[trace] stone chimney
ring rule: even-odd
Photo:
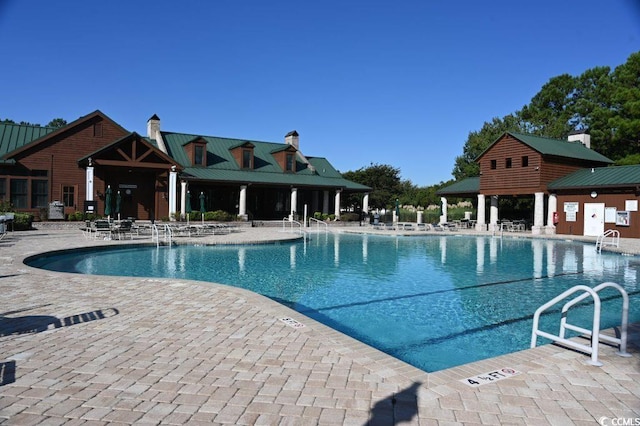
[[[299,134],[294,130],[285,135],[285,143],[291,145],[297,149],[298,151],[299,149]]]
[[[590,149],[590,135],[585,132],[587,131],[583,130],[579,130],[572,132],[568,137],[568,141],[571,142],[577,141],[583,144],[585,147]]]
[[[160,130],[160,118],[155,114],[147,121],[147,135],[150,139],[155,140],[157,144],[159,149],[165,153],[167,153],[167,149],[162,137]]]
[[[147,136],[151,139],[155,140],[157,134],[160,130],[160,118],[155,114],[150,118],[148,119],[147,126]]]

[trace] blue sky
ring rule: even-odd
[[[162,120],[162,130],[206,135],[279,142],[294,128],[300,135],[300,149],[305,155],[326,157],[342,172],[385,163],[401,170],[401,177],[423,187],[451,179],[455,157],[461,154],[469,132],[479,130],[484,122],[520,110],[551,77],[564,73],[577,75],[594,66],[618,66],[640,47],[640,0],[631,0],[443,1],[261,1],[253,0],[171,1],[0,0],[0,42],[2,50],[0,117],[45,124],[57,116],[70,121],[99,109],[130,131],[146,134],[146,120],[156,113]]]

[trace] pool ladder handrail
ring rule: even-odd
[[[620,231],[613,229],[609,229],[602,234],[598,235],[596,242],[596,249],[598,253],[601,253],[602,247],[606,246],[610,246],[619,247],[620,235]],[[607,237],[609,237],[609,241],[607,241]]]
[[[567,290],[539,307],[534,314],[532,331],[531,348],[535,348],[537,343],[537,336],[541,336],[591,355],[590,364],[596,366],[604,365],[598,361],[598,344],[602,341],[619,345],[618,355],[625,357],[632,356],[626,351],[627,340],[629,300],[627,292],[618,284],[611,282],[606,282],[592,288],[585,285],[577,285]],[[603,289],[609,287],[617,289],[623,298],[622,315],[619,338],[604,335],[600,333],[600,322],[601,302],[598,292]],[[576,292],[583,293],[569,301],[563,306],[560,327],[560,332],[558,336],[539,330],[539,318],[542,312]],[[592,331],[566,322],[568,309],[590,296],[594,299],[594,313]],[[567,329],[582,333],[590,337],[591,345],[584,345],[565,338],[565,333]]]
[[[323,225],[324,227],[324,232],[327,233],[328,233],[328,224],[325,222],[312,217],[308,217],[310,223],[312,223],[312,222],[316,224],[316,232],[320,233],[321,231],[320,225]]]
[[[292,219],[285,217],[282,222],[283,225],[282,230],[284,232],[296,232],[304,235],[303,227],[301,223]],[[289,223],[289,230],[287,230],[287,223]]]
[[[163,232],[164,240],[167,241],[169,246],[173,245],[172,244],[172,232],[171,228],[168,224],[164,224],[163,228],[162,226]],[[156,242],[157,247],[161,246],[160,245],[160,231],[157,225],[154,223],[152,226],[152,242]]]

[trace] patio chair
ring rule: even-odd
[[[130,239],[133,239],[132,225],[132,221],[128,220],[124,220],[112,228],[112,234],[116,236],[119,240],[128,235]]]
[[[111,239],[112,235],[112,230],[111,225],[108,220],[96,220],[94,223],[94,235],[96,239],[100,238],[107,239]]]

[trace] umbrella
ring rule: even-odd
[[[200,201],[200,210],[202,218],[202,222],[204,222],[204,213],[206,212],[205,205],[205,196],[203,192],[202,191],[199,197]]]
[[[399,215],[400,211],[399,206],[399,199],[396,199],[395,207],[396,215],[397,220],[399,221]]]
[[[111,190],[110,185],[109,185],[106,190],[105,195],[105,210],[104,214],[110,219],[111,209]]]
[[[118,221],[120,220],[121,206],[121,195],[120,191],[117,191],[116,201],[115,212],[116,213],[118,217]]]
[[[185,203],[185,211],[187,219],[187,223],[189,224],[190,214],[192,212],[191,199],[190,191],[187,191]]]

